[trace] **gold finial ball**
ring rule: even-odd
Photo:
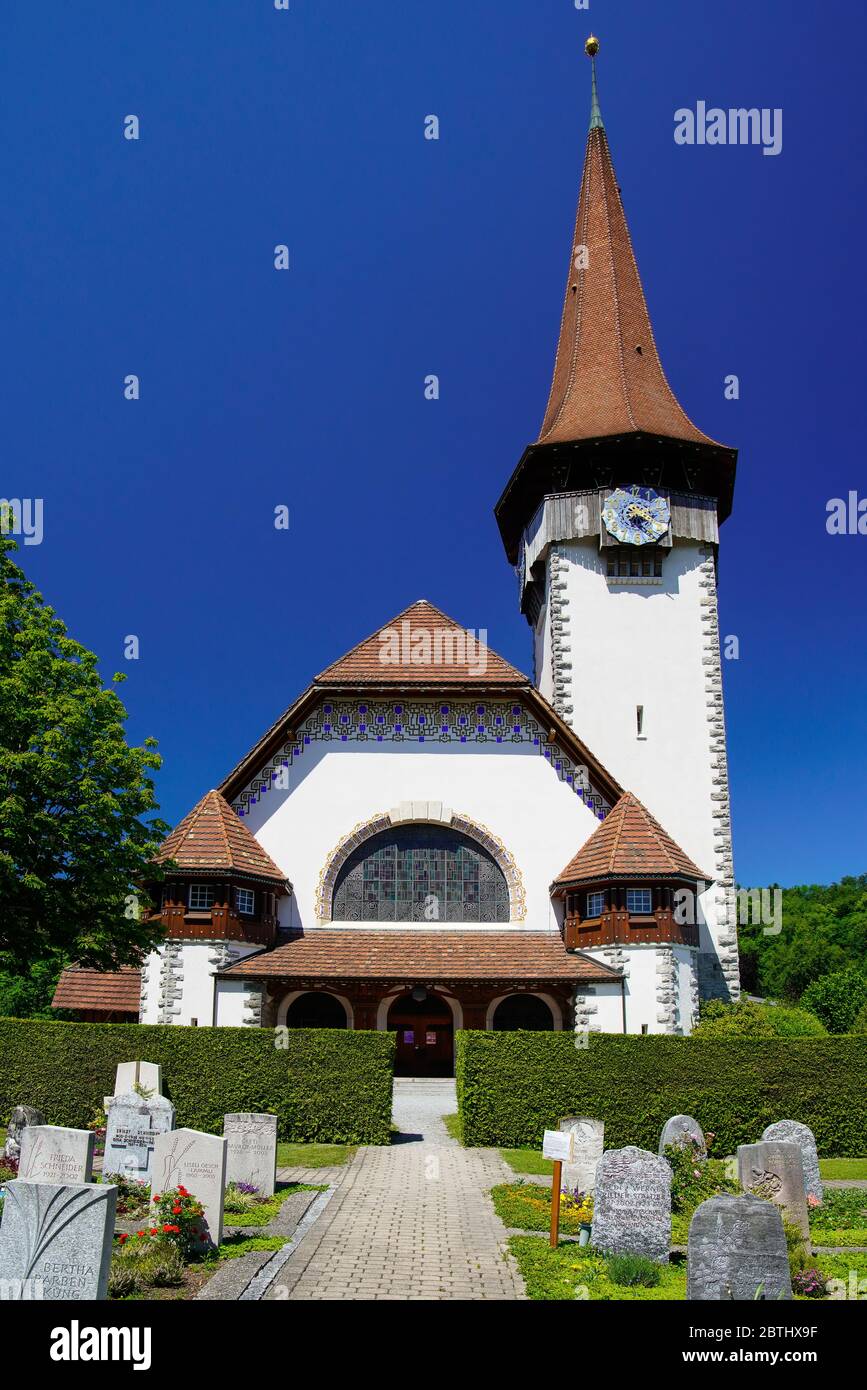
[[[584,47],[586,54],[591,57],[595,57],[599,50],[599,40],[591,34],[586,41]]]

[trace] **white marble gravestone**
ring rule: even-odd
[[[29,1181],[58,1184],[91,1182],[95,1134],[91,1131],[44,1125],[29,1125],[22,1133],[18,1178]]]
[[[227,1143],[227,1182],[245,1183],[256,1187],[260,1196],[270,1196],[274,1194],[276,1177],[277,1117],[269,1114],[237,1113],[224,1116],[224,1133]]]
[[[587,1117],[567,1116],[559,1121],[559,1130],[573,1133],[573,1162],[562,1164],[562,1187],[571,1192],[578,1190],[585,1193],[594,1192],[597,1166],[604,1150],[604,1122]]]
[[[144,1061],[133,1061],[118,1064],[116,1070],[114,1096],[136,1093],[136,1085],[151,1095],[162,1095],[162,1078],[161,1065]],[[107,1112],[111,1097],[104,1097],[104,1107]]]
[[[222,1137],[185,1128],[156,1135],[152,1173],[152,1192],[155,1196],[183,1185],[204,1207],[202,1245],[220,1245],[222,1231],[227,1159],[227,1140]]]
[[[800,1148],[796,1143],[771,1140],[751,1145],[738,1146],[737,1153],[739,1181],[744,1190],[771,1201],[782,1209],[786,1218],[800,1228],[803,1239],[810,1245],[809,1212],[806,1200],[803,1165]]]
[[[0,1300],[87,1301],[106,1298],[118,1192],[114,1184],[47,1184],[18,1180],[5,1183],[5,1203],[0,1233]]]
[[[773,1140],[796,1143],[800,1148],[804,1172],[805,1190],[808,1197],[813,1195],[820,1203],[823,1199],[823,1187],[820,1175],[819,1162],[815,1137],[811,1129],[807,1126],[793,1120],[782,1120],[767,1127],[762,1134],[762,1141]]]
[[[672,1169],[666,1160],[638,1147],[629,1146],[605,1151],[597,1166],[591,1242],[594,1247],[608,1254],[640,1254],[661,1263],[668,1262],[671,1237],[671,1193]]]
[[[685,1147],[689,1145],[697,1159],[706,1159],[707,1149],[704,1133],[700,1125],[693,1117],[686,1115],[674,1115],[667,1120],[662,1130],[659,1143],[659,1155],[663,1155],[666,1146]]]
[[[108,1107],[103,1174],[120,1174],[132,1180],[151,1182],[152,1158],[157,1135],[174,1129],[174,1107],[164,1097],[154,1096],[147,1100],[134,1093],[110,1098]]]
[[[720,1195],[702,1202],[694,1213],[690,1224],[688,1242],[687,1299],[697,1301],[756,1300],[773,1301],[792,1298],[789,1258],[780,1210],[771,1203],[751,1195]]]

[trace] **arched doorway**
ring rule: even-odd
[[[451,1076],[453,1071],[453,1017],[448,1002],[420,986],[413,991],[397,997],[389,1009],[386,1028],[397,1032],[395,1071],[396,1076]]]
[[[290,1028],[347,1028],[346,1012],[342,1003],[335,995],[322,991],[314,991],[301,994],[287,1007],[285,1025]]]
[[[545,1000],[536,995],[527,993],[517,993],[508,996],[501,1001],[495,1010],[492,1021],[492,1030],[505,1031],[516,1031],[520,1029],[535,1031],[554,1031],[554,1020],[551,1009]]]

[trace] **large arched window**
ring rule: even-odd
[[[339,871],[333,895],[332,920],[352,921],[443,922],[507,922],[510,914],[509,890],[503,873],[490,853],[467,835],[442,825],[408,824],[387,829],[365,841],[349,857]]]

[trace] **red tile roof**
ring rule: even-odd
[[[640,878],[650,876],[683,877],[692,880],[714,881],[701,871],[660,825],[633,793],[625,792],[598,828],[556,879],[555,884],[560,886],[615,877]]]
[[[397,684],[493,684],[526,685],[529,678],[483,644],[458,623],[426,600],[418,600],[315,677],[315,683],[322,685],[354,683]]]
[[[221,975],[285,979],[304,977],[393,980],[397,981],[486,979],[525,980],[609,981],[621,978],[619,972],[584,955],[567,952],[559,934],[543,932],[386,930],[315,928],[306,933],[297,933],[277,948],[231,966]]]
[[[538,442],[544,444],[616,435],[638,431],[704,444],[714,443],[688,419],[667,382],[657,349],[605,132],[600,124],[589,131],[551,392]]]
[[[253,877],[285,883],[286,877],[219,793],[211,789],[163,842],[156,856],[157,863],[173,859],[182,870],[197,872],[203,871],[243,873]]]
[[[138,967],[124,966],[113,972],[101,972],[72,965],[63,971],[58,982],[52,1002],[52,1007],[75,1010],[114,1012],[128,1012],[139,1016],[141,972]]]

